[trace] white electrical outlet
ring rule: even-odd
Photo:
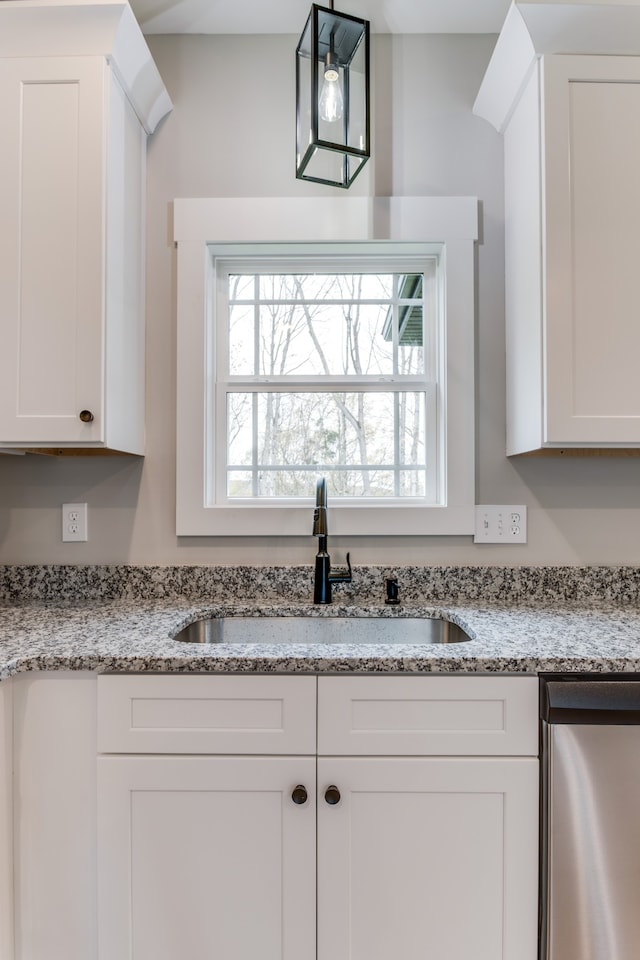
[[[87,516],[87,503],[70,503],[62,505],[62,542],[84,542],[88,540]]]
[[[484,543],[521,544],[527,542],[527,509],[525,505],[475,505],[475,528],[474,543]]]

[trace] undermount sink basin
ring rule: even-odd
[[[244,617],[240,616],[203,619],[192,622],[175,635],[174,640],[187,643],[262,644],[299,643],[304,644],[348,644],[353,645],[454,643],[471,639],[457,624],[438,618],[317,617]]]

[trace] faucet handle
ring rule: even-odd
[[[347,572],[342,571],[338,573],[330,573],[329,578],[329,582],[333,584],[336,583],[352,583],[352,571],[350,561],[350,555],[349,551],[346,555]]]

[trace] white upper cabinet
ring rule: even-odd
[[[640,382],[637,375],[637,358],[640,353],[640,232],[640,10],[638,5],[521,3],[512,5],[473,109],[504,134],[507,393],[507,454],[574,449],[640,447]]]
[[[144,222],[146,137],[172,106],[128,3],[82,3],[64,6],[42,0],[28,4],[9,0],[0,5],[0,126],[4,134],[0,162],[0,301],[2,305],[0,365],[0,446],[68,451],[80,449],[107,450],[141,454],[144,449]]]

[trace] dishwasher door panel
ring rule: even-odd
[[[640,955],[640,727],[633,725],[561,724],[543,724],[547,747],[547,795],[546,806],[548,845],[546,858],[547,910],[547,931],[542,953],[543,960],[637,960]]]

